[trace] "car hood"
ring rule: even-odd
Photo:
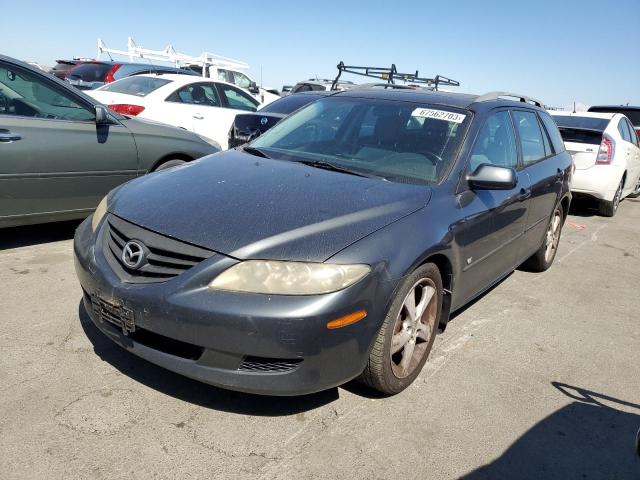
[[[395,183],[320,169],[293,162],[255,157],[237,150],[231,150],[222,154],[202,159],[167,171],[150,174],[130,182],[115,192],[109,203],[109,211],[122,218],[156,232],[240,259],[255,258],[306,261],[323,261],[365,236],[425,206],[431,194],[429,187]]]
[[[149,119],[121,116],[117,119],[135,135],[144,135],[174,139],[179,139],[206,145],[210,145],[198,135],[187,130]],[[218,147],[215,151],[221,150]]]

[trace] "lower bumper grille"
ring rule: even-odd
[[[238,368],[238,370],[247,372],[268,373],[280,373],[290,371],[296,368],[302,361],[302,359],[277,359],[261,357],[257,357],[247,356],[243,361]]]

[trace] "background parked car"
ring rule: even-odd
[[[237,114],[229,131],[228,147],[233,148],[241,145],[260,135],[272,127],[289,114],[316,100],[334,92],[322,91],[314,91],[288,95],[277,100],[263,107],[258,111],[254,113],[247,113]]]
[[[619,202],[627,196],[637,197],[640,193],[640,147],[637,134],[626,116],[616,113],[607,113],[585,112],[576,113],[553,111],[552,115],[558,126],[567,149],[572,155],[576,170],[572,181],[572,192],[581,195],[585,195],[598,199],[600,212],[604,216],[614,216],[617,211]]]
[[[593,106],[589,107],[588,111],[590,112],[619,113],[626,116],[630,121],[636,130],[636,134],[640,137],[640,107],[636,106],[627,106],[606,105],[602,106]]]
[[[310,79],[305,81],[299,82],[291,88],[290,94],[296,93],[312,91],[330,91],[334,80],[326,79]],[[343,90],[352,86],[354,86],[353,82],[347,81],[339,81],[337,85],[337,90]]]
[[[145,74],[126,78],[87,93],[118,113],[150,119],[162,122],[195,132],[212,140],[225,147],[228,145],[228,132],[237,113],[249,111],[254,113],[260,105],[257,100],[237,86],[222,82],[216,82],[202,77],[171,74]]]
[[[89,90],[98,88],[101,86],[129,76],[152,72],[157,74],[164,73],[178,73],[191,76],[196,76],[197,74],[189,70],[174,67],[153,65],[145,63],[110,62],[93,61],[81,63],[67,71],[65,78],[70,84],[79,89],[84,90]]]
[[[104,194],[118,185],[147,172],[164,168],[219,151],[219,148],[190,132],[151,122],[132,119],[109,111],[89,97],[60,80],[19,61],[0,55],[0,179],[0,227],[28,224],[85,217],[94,209]]]

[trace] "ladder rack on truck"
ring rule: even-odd
[[[98,53],[97,58],[99,59],[102,54],[106,54],[110,56],[114,54],[128,56],[131,62],[135,58],[172,63],[176,67],[180,68],[195,65],[202,67],[202,75],[207,76],[208,66],[213,66],[231,69],[242,70],[247,70],[250,66],[244,62],[205,51],[198,56],[192,56],[177,52],[171,44],[167,45],[164,50],[154,50],[145,48],[137,45],[132,37],[128,37],[127,50],[120,50],[107,47],[101,39],[97,40]]]
[[[395,85],[395,81],[403,81],[422,86],[423,85],[437,91],[439,86],[461,86],[458,81],[439,75],[433,78],[420,77],[417,70],[413,73],[399,73],[394,63],[390,68],[380,67],[352,66],[346,66],[342,60],[337,66],[338,73],[333,82],[331,90],[334,90],[343,72],[387,81],[388,86]]]

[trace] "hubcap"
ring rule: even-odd
[[[623,187],[623,182],[622,180],[616,192],[616,193],[614,197],[613,203],[613,207],[616,211],[619,205]]]
[[[431,279],[425,278],[415,283],[406,296],[395,323],[391,346],[391,365],[393,373],[398,378],[404,378],[413,373],[426,353],[433,335],[437,314],[437,295],[435,283]]]
[[[545,261],[548,262],[553,258],[557,249],[559,243],[561,226],[561,217],[560,212],[556,210],[554,213],[554,216],[551,222],[547,233],[546,240]]]
[[[640,194],[640,178],[639,178],[634,191],[634,194]]]

